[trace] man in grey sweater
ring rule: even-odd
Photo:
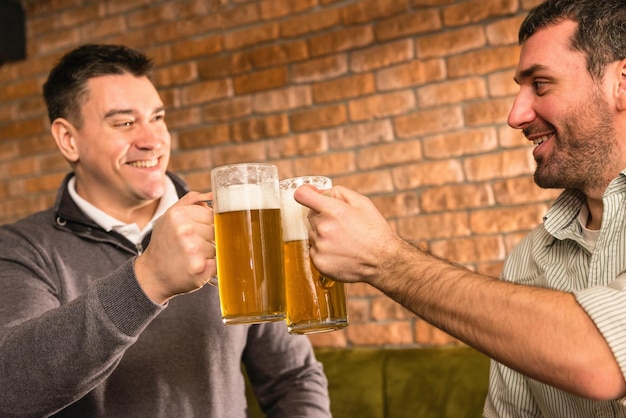
[[[0,417],[187,417],[238,418],[247,416],[243,363],[261,407],[272,417],[330,417],[326,378],[307,338],[289,335],[283,323],[223,326],[216,287],[203,285],[215,274],[212,210],[198,203],[209,198],[208,194],[189,192],[183,182],[167,170],[170,152],[170,135],[164,122],[164,106],[150,78],[153,63],[144,55],[128,47],[109,45],[86,45],[69,52],[51,72],[43,88],[54,139],[73,169],[61,186],[54,207],[0,228]]]

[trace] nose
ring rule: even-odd
[[[134,143],[135,147],[141,150],[158,150],[167,145],[169,142],[170,135],[168,130],[162,125],[155,126],[155,125],[148,123],[142,125],[142,129],[140,129]]]
[[[513,128],[518,129],[522,129],[536,118],[536,114],[533,107],[534,102],[532,94],[521,88],[515,98],[511,109],[508,116],[507,123]]]

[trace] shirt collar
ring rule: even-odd
[[[166,176],[165,192],[161,198],[158,206],[150,222],[141,231],[135,223],[127,224],[109,215],[84,199],[76,192],[75,182],[76,184],[75,176],[68,181],[68,191],[72,199],[85,215],[90,218],[107,232],[114,231],[120,233],[132,242],[136,243],[141,241],[146,234],[152,230],[155,221],[171,206],[179,199],[174,185],[170,178]]]

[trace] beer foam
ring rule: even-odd
[[[281,218],[283,234],[283,241],[308,240],[308,230],[309,226],[307,217],[308,213],[308,208],[298,203],[294,198],[294,189],[285,190],[281,188]]]
[[[215,205],[216,213],[222,213],[243,210],[266,209],[280,209],[280,200],[275,190],[256,184],[240,184],[219,188],[216,192],[216,201],[217,205]]]

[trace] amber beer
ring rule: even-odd
[[[310,184],[320,189],[325,189],[331,187],[331,181],[328,177],[314,176],[287,179],[280,182],[281,194],[281,201],[286,297],[287,306],[285,319],[290,333],[295,334],[307,334],[325,332],[340,329],[348,325],[344,283],[336,282],[320,274],[315,267],[309,256],[308,224],[307,215],[308,209],[295,201],[293,197],[294,190],[303,184]]]
[[[279,321],[285,319],[285,294],[280,204],[278,186],[277,167],[267,164],[239,164],[214,169],[211,174],[214,193],[215,233],[218,286],[223,320],[224,324],[235,324]]]

